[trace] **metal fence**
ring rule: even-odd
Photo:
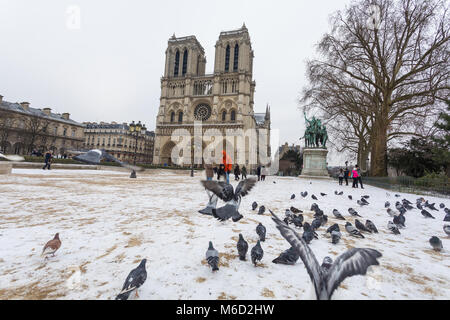
[[[399,176],[397,177],[363,177],[363,183],[377,187],[394,191],[402,192],[415,193],[438,194],[450,197],[450,179],[446,178],[430,179],[419,179],[407,176]]]

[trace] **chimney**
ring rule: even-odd
[[[70,113],[63,113],[62,116],[63,119],[68,120],[69,120],[70,116]]]
[[[51,110],[53,109],[49,108],[44,108],[43,111],[45,114],[49,116],[51,114]]]
[[[20,105],[21,105],[23,109],[28,111],[29,109],[30,103],[28,102],[21,102]]]
[[[0,95],[0,104],[2,104],[2,101],[3,97],[4,96]]]

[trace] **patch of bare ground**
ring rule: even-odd
[[[106,250],[106,252],[102,255],[101,255],[96,258],[97,260],[103,258],[107,256],[113,251],[117,248],[117,245],[114,245],[114,246]]]
[[[127,245],[124,247],[127,248],[133,247],[140,246],[142,245],[142,241],[136,237],[133,237],[129,239]]]
[[[236,296],[228,295],[224,292],[222,292],[217,298],[217,300],[234,300],[238,298]]]
[[[261,296],[263,296],[267,298],[275,298],[275,294],[270,289],[266,288],[264,288],[261,294]]]
[[[57,288],[63,287],[64,280],[59,281],[47,284],[41,284],[40,281],[33,282],[33,283],[17,287],[6,289],[0,289],[0,295],[1,299],[8,300],[32,300],[55,299],[60,298],[66,295],[57,291]]]
[[[199,277],[194,280],[198,283],[202,283],[206,281],[208,279],[201,277]]]
[[[428,286],[424,288],[423,287],[422,292],[428,295],[433,296],[437,295],[437,293],[430,287]]]

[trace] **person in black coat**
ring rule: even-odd
[[[348,179],[350,171],[349,170],[347,166],[344,171],[344,177],[346,184],[347,187],[348,185]]]
[[[260,181],[261,177],[261,166],[259,166],[258,165],[257,170],[258,181]]]
[[[43,168],[44,171],[47,167],[47,169],[50,170],[51,160],[53,156],[52,157],[51,151],[47,151],[46,155],[45,153],[45,159],[44,157],[45,164]]]
[[[235,180],[238,181],[240,178],[239,177],[241,173],[239,165],[237,164],[234,169]]]

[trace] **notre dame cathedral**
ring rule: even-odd
[[[237,157],[238,145],[229,138],[224,138],[223,142],[217,150],[212,150],[212,157],[220,155],[221,147],[231,152],[235,163],[253,168],[260,163],[258,156],[256,161],[250,160],[252,149],[259,155],[261,146],[265,149],[264,154],[270,156],[270,109],[267,105],[265,113],[254,113],[254,101],[255,83],[253,79],[253,60],[254,56],[248,31],[244,24],[239,30],[221,32],[215,47],[215,61],[213,74],[205,74],[206,60],[204,49],[195,36],[180,37],[172,36],[169,40],[166,52],[165,69],[164,75],[161,79],[161,94],[159,110],[156,123],[156,134],[153,164],[168,165],[174,164],[172,151],[176,143],[173,140],[174,131],[178,129],[186,129],[193,137],[194,131],[194,122],[201,121],[203,130],[214,129],[226,137],[226,130],[240,132],[250,129],[260,137],[259,132],[265,130],[265,143],[251,147],[247,141],[239,148],[245,148],[245,157]],[[203,141],[201,148],[206,149],[210,143]],[[192,148],[192,158],[194,158],[194,148]]]

